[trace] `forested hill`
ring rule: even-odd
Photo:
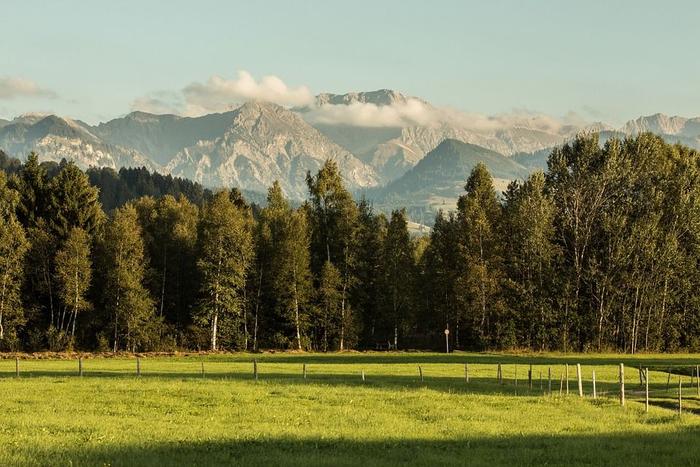
[[[110,168],[91,168],[86,171],[90,183],[99,189],[99,200],[105,212],[110,212],[126,203],[144,196],[161,197],[165,195],[184,196],[191,202],[201,206],[212,194],[211,190],[205,189],[199,184],[190,180],[154,172],[144,168],[121,168],[118,172]],[[0,169],[9,175],[19,173],[23,166],[21,160],[9,156],[0,149]],[[50,180],[68,163],[64,160],[58,163],[52,161],[42,162],[41,165]],[[251,193],[253,199],[259,201],[260,195],[256,197],[254,193]]]
[[[100,190],[99,198],[103,208],[108,212],[143,196],[161,197],[165,195],[171,195],[175,197],[184,196],[191,202],[201,206],[205,200],[211,198],[212,192],[199,184],[190,180],[161,174],[157,172],[152,172],[145,168],[122,168],[117,172],[110,168],[91,168],[86,171],[91,184]]]

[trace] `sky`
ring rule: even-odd
[[[3,0],[0,18],[0,118],[8,119],[25,112],[50,112],[95,123],[140,110],[189,114],[205,113],[236,98],[269,98],[289,107],[306,101],[310,95],[391,88],[458,111],[493,115],[523,112],[541,113],[559,118],[572,114],[589,121],[604,121],[618,126],[629,119],[658,112],[686,116],[700,116],[700,63],[696,51],[700,40],[700,1],[559,0],[403,1],[380,0],[326,1],[156,1]]]

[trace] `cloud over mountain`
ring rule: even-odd
[[[397,102],[383,105],[367,102],[352,102],[348,104],[336,104],[326,103],[315,106],[306,113],[305,117],[310,123],[330,125],[344,125],[366,127],[403,127],[419,125],[431,125],[439,119],[439,114],[434,108],[417,99],[408,98],[405,102]]]
[[[131,105],[132,110],[144,111],[155,113],[172,113],[189,116],[198,116],[210,113],[232,110],[242,103],[252,101],[265,101],[288,107],[309,105],[315,99],[307,86],[290,87],[277,76],[269,75],[257,80],[248,71],[240,70],[236,79],[230,79],[217,75],[213,75],[205,82],[193,82],[186,86],[179,92],[174,93],[163,91],[149,94],[135,99]]]
[[[12,99],[22,97],[34,97],[55,98],[57,93],[41,87],[33,81],[25,78],[4,76],[6,77],[0,77],[0,99]]]

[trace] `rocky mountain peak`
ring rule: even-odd
[[[362,92],[353,92],[342,94],[323,93],[316,96],[316,105],[322,105],[326,104],[337,105],[346,105],[356,103],[365,103],[374,104],[380,106],[407,102],[410,98],[397,91],[388,89],[379,89],[381,90]]]

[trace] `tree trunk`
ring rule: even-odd
[[[300,331],[300,321],[299,304],[298,297],[297,274],[297,268],[295,263],[293,270],[294,278],[294,297],[295,317],[296,339],[297,337],[298,350],[302,350],[301,338]]]
[[[3,321],[6,298],[7,290],[8,273],[7,272],[3,275],[2,288],[0,294],[0,340],[4,339],[4,332]]]
[[[261,264],[260,269],[258,287],[257,292],[255,312],[254,321],[253,346],[253,351],[257,351],[257,344],[258,322],[258,314],[261,294],[262,280],[263,272],[263,268]]]
[[[214,313],[212,321],[211,334],[211,350],[216,352],[217,348],[217,342],[218,320],[218,311]]]
[[[159,316],[163,316],[164,308],[164,304],[166,284],[167,262],[167,250],[164,245],[163,252],[163,271],[162,275],[161,294],[160,301]]]

